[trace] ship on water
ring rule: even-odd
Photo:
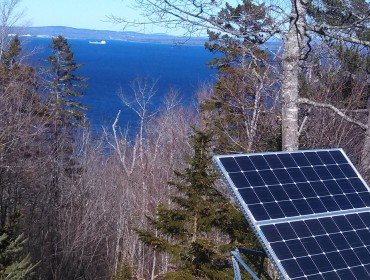
[[[107,43],[105,40],[101,40],[103,41],[89,41],[90,44],[98,44],[103,45]]]

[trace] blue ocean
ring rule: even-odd
[[[95,131],[99,131],[103,127],[111,126],[119,110],[121,110],[120,127],[129,127],[130,131],[135,128],[138,119],[133,111],[124,106],[118,94],[120,87],[125,97],[129,98],[134,95],[129,85],[136,78],[158,79],[156,96],[152,100],[152,110],[160,109],[164,97],[170,89],[176,89],[181,95],[183,105],[190,106],[194,98],[194,94],[201,84],[205,82],[211,82],[215,80],[216,71],[207,67],[207,62],[212,61],[213,55],[202,46],[177,45],[163,44],[135,43],[122,41],[109,41],[105,44],[90,44],[89,40],[69,39],[68,41],[74,53],[75,61],[84,65],[78,71],[79,75],[88,78],[88,88],[83,89],[84,96],[80,101],[90,108],[87,112],[91,128]],[[26,38],[24,49],[35,53],[29,59],[32,64],[36,66],[45,65],[45,61],[50,52],[51,38]]]

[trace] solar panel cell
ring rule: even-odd
[[[316,266],[311,257],[301,257],[303,258],[298,258],[296,259],[298,264],[301,268],[303,271],[305,275],[309,275],[319,273],[319,271]]]
[[[321,225],[322,224],[324,228],[325,226],[325,231],[328,233],[335,233],[340,231],[340,230],[334,221],[331,217],[326,217],[328,218],[322,218],[320,221]]]
[[[322,151],[317,153],[324,165],[336,164],[335,160],[334,159],[328,151]]]
[[[293,157],[289,154],[281,154],[278,156],[280,160],[285,168],[297,167],[298,166],[296,162],[294,161]]]
[[[363,200],[364,198],[365,197],[361,197],[357,194],[347,194],[346,196],[347,198],[350,202],[353,207],[356,208],[366,207],[366,206]],[[369,202],[370,202],[370,201],[366,200]]]
[[[298,200],[294,200],[294,204],[300,215],[307,215],[312,214],[314,213],[309,205],[305,199],[296,199]]]
[[[229,175],[234,184],[236,188],[244,188],[250,186],[249,182],[243,174],[244,173],[229,173]]]
[[[293,181],[297,183],[298,182],[307,182],[307,180],[303,173],[301,172],[300,168],[291,168],[287,169],[288,174],[289,174]]]
[[[341,210],[346,210],[351,209],[353,208],[350,202],[345,195],[337,195],[332,197],[334,198],[334,199],[339,206],[340,206]]]
[[[270,218],[270,217],[267,213],[264,207],[260,204],[251,204],[253,205],[249,205],[249,209],[254,217],[256,221],[265,220],[271,219]]]
[[[324,205],[319,198],[308,198],[306,200],[309,206],[312,210],[315,213],[319,213],[326,212],[327,210]]]
[[[309,183],[298,183],[296,184],[298,189],[303,196],[303,197],[308,198],[317,197],[317,195],[316,193]]]
[[[236,171],[251,171],[256,169],[255,167],[249,158],[249,157],[242,156],[240,157],[235,157],[235,162],[238,164],[236,165],[240,168]],[[231,171],[230,171],[228,172],[233,172]]]
[[[269,216],[273,219],[284,218],[285,216],[278,204],[274,202],[270,203],[266,203],[265,205],[265,208]]]
[[[342,256],[346,263],[347,263],[348,267],[351,267],[361,265],[361,263],[359,259],[357,257],[353,250],[349,249],[348,249],[340,252]]]
[[[356,279],[369,279],[370,277],[370,276],[365,269],[361,266],[357,267],[352,268],[352,272],[355,276]]]
[[[356,248],[362,246],[363,244],[361,240],[358,236],[356,232],[352,231],[348,231],[350,232],[345,232],[343,233],[344,237],[350,246],[352,248]]]
[[[334,268],[335,269],[340,270],[338,269],[343,269],[347,267],[348,267],[346,263],[343,258],[339,252],[335,251],[336,252],[329,252],[325,254],[330,261],[330,262]]]
[[[285,240],[296,239],[297,237],[297,236],[293,229],[289,223],[283,223],[281,224],[276,224],[276,227],[278,231],[283,238]]]
[[[342,234],[335,233],[337,234],[331,234],[330,237],[329,237],[335,246],[337,250],[339,250],[350,249],[351,247],[349,243],[346,240]]]
[[[329,252],[336,251],[336,248],[334,244],[331,240],[327,235],[316,236],[316,240],[321,248],[323,252]]]
[[[356,232],[359,237],[363,243],[364,245],[369,246],[370,246],[370,233],[368,229],[364,229],[366,230],[357,230]]]
[[[278,201],[282,201],[289,200],[289,198],[283,187],[280,185],[272,185],[274,186],[269,186],[269,189],[274,198]]]
[[[326,150],[227,156],[219,156],[218,162],[236,196],[265,245],[283,278],[295,280],[325,280],[370,279],[370,194],[369,189],[342,151],[336,149]]]
[[[288,172],[284,169],[277,169],[273,171],[275,175],[280,183],[280,184],[284,184],[293,183],[293,181]]]
[[[330,195],[330,193],[328,189],[326,187],[323,182],[312,182],[310,183],[312,187],[318,196],[326,196]]]
[[[311,164],[308,160],[304,154],[298,153],[295,153],[291,154],[292,157],[297,164],[298,166],[303,167],[307,166],[311,166]]]
[[[266,185],[278,185],[279,183],[278,179],[276,177],[272,171],[270,170],[264,170],[259,172],[261,177],[262,177]]]
[[[313,168],[318,175],[321,181],[322,180],[328,180],[333,179],[333,177],[325,166],[314,166]]]
[[[263,156],[251,156],[250,159],[257,170],[263,170],[270,169],[269,165],[268,164],[264,158]]]
[[[363,221],[358,214],[351,214],[353,215],[348,215],[347,217],[351,225],[354,229],[362,229],[366,228],[366,226]]]
[[[357,176],[356,172],[354,170],[351,165],[347,164],[343,164],[339,165],[339,166],[346,178],[356,178]]]
[[[296,208],[293,203],[294,202],[288,201],[282,201],[278,203],[285,216],[285,217],[294,216],[298,216],[299,214],[298,210]]]
[[[244,175],[247,176],[249,182],[252,187],[260,186],[264,186],[265,184],[261,177],[257,171],[247,171],[249,172],[245,172]]]
[[[224,158],[220,159],[221,162],[223,166],[227,172],[236,172],[240,170],[240,168],[237,164],[233,157],[229,158]]]
[[[341,179],[335,181],[337,182],[337,183],[343,192],[344,193],[353,193],[357,191],[353,188],[353,187],[351,183],[350,183],[348,179],[339,180]]]
[[[353,229],[353,228],[346,217],[342,215],[338,216],[335,216],[332,218],[336,225],[338,226],[339,230],[344,231],[348,231]]]
[[[285,192],[287,193],[290,199],[300,199],[304,197],[297,187],[297,185],[295,184],[285,184],[284,187]]]
[[[353,178],[348,180],[349,182],[355,190],[357,192],[366,192],[368,191],[366,187],[362,181],[358,178]]]
[[[327,197],[321,197],[321,200],[325,207],[328,211],[336,211],[340,210],[340,208],[334,199],[330,196],[325,196]]]
[[[292,224],[291,225],[295,233],[297,234],[298,238],[302,238],[311,236],[311,233],[306,224],[302,221],[299,221]]]
[[[342,171],[338,165],[329,165],[327,166],[326,166],[331,175],[335,178],[336,178],[336,180],[344,178],[346,178],[345,174]]]
[[[239,189],[239,192],[241,196],[247,204],[252,204],[259,203],[260,201],[259,199],[253,190],[254,189],[249,188],[245,188],[243,189]]]
[[[271,193],[268,188],[264,187],[255,187],[254,190],[258,197],[260,201],[261,202],[268,203],[266,202],[271,202],[275,201],[274,197],[271,194]]]
[[[358,247],[360,248],[355,248],[354,251],[356,255],[357,255],[362,262],[363,263],[370,264],[370,255],[368,249],[364,247]]]
[[[325,185],[328,190],[332,195],[343,194],[343,192],[340,188],[338,184],[337,184],[335,180],[329,180],[325,182]]]
[[[370,205],[370,193],[368,192],[361,192],[363,193],[359,193],[360,200],[361,199],[364,203],[368,208]]]
[[[351,271],[350,269],[345,269],[337,271],[338,275],[340,278],[341,279],[352,280],[356,280],[356,279],[354,275]]]
[[[313,235],[321,235],[326,233],[326,232],[319,221],[317,220],[306,220],[305,222],[309,229]]]
[[[314,167],[303,167],[302,166],[301,171],[304,175],[307,180],[310,181],[316,181],[320,180],[320,179],[316,172],[313,168]]]
[[[325,280],[322,275],[318,274],[319,275],[314,275],[299,279],[299,280],[303,279],[301,280],[307,280],[305,279],[310,280]]]
[[[323,165],[323,163],[319,157],[316,152],[308,152],[304,154],[305,156],[308,160],[312,166],[321,165]]]
[[[271,169],[277,169],[284,168],[283,164],[282,163],[278,157],[279,156],[275,155],[271,154],[273,155],[265,155],[265,159],[268,163],[268,165],[269,165]]]
[[[294,240],[290,240],[286,241],[286,244],[289,249],[292,253],[293,257],[299,258],[297,257],[300,257],[307,256],[308,254],[303,245],[299,240],[295,239]]]
[[[286,243],[281,241],[282,242],[276,242],[272,244],[271,245],[275,253],[280,260],[285,260],[294,258],[288,247]]]
[[[296,260],[292,259],[287,259],[289,260],[285,260],[281,261],[282,264],[285,269],[289,275],[293,278],[304,276],[304,274],[302,270],[298,264]]]
[[[327,257],[323,254],[320,254],[312,256],[313,263],[314,262],[318,268],[320,272],[326,272],[334,270],[333,266],[332,266]]]
[[[301,239],[301,241],[302,243],[309,255],[314,255],[322,253],[322,249],[321,248],[317,242],[313,237],[308,237],[310,238],[305,238]]]
[[[368,212],[362,212],[364,213],[360,213],[358,214],[360,219],[368,226],[366,227],[370,227],[369,224],[370,226],[370,213]]]
[[[348,163],[348,161],[341,151],[337,150],[331,150],[330,153],[333,158],[337,164],[346,163]]]
[[[264,225],[263,233],[265,237],[270,241],[268,242],[274,242],[283,240],[279,233],[275,226],[276,225],[266,225],[265,227]]]

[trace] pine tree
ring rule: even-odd
[[[49,67],[45,68],[48,80],[45,86],[45,91],[48,96],[47,108],[46,112],[49,118],[49,131],[45,134],[48,138],[46,142],[47,148],[50,154],[50,165],[48,166],[50,174],[50,181],[46,182],[47,195],[44,199],[48,205],[47,226],[45,230],[48,234],[42,237],[45,245],[45,253],[50,256],[45,260],[49,269],[47,277],[51,278],[54,272],[63,259],[63,243],[60,233],[61,229],[60,210],[62,208],[66,186],[73,184],[83,171],[79,160],[74,152],[74,148],[76,136],[79,130],[87,125],[85,114],[86,106],[76,100],[83,97],[82,89],[86,87],[85,78],[78,76],[75,72],[83,65],[75,63],[74,54],[66,38],[59,36],[52,39],[51,49],[53,54],[48,57]]]
[[[234,8],[227,3],[225,8],[221,10],[215,19],[226,28],[233,30],[241,36],[233,36],[219,32],[208,31],[209,41],[205,45],[207,49],[214,53],[219,54],[208,64],[218,70],[218,78],[211,97],[205,100],[201,106],[203,112],[212,117],[206,120],[215,133],[216,140],[215,151],[219,153],[245,152],[272,149],[279,149],[278,133],[280,126],[276,123],[271,123],[268,107],[271,106],[270,90],[273,79],[273,74],[268,66],[269,55],[259,46],[263,34],[250,36],[243,36],[251,30],[260,30],[262,26],[267,25],[270,19],[267,15],[266,7],[262,5],[257,5],[245,0]],[[268,123],[269,129],[261,133],[261,127],[263,123]]]
[[[51,76],[51,81],[48,86],[50,93],[50,101],[53,109],[57,116],[58,122],[63,125],[80,126],[86,126],[86,122],[84,110],[89,109],[75,99],[83,97],[83,94],[80,90],[88,86],[84,83],[87,79],[75,74],[75,71],[79,69],[82,65],[75,62],[74,55],[66,38],[60,35],[57,37],[52,39],[52,43],[51,47],[53,54],[48,57],[48,61],[52,66],[46,69]]]
[[[21,44],[18,35],[15,35],[9,45],[8,49],[3,51],[2,54],[1,61],[4,66],[8,68],[12,68],[12,67],[15,63],[15,61],[21,50]]]
[[[19,280],[25,279],[31,275],[36,265],[33,264],[29,255],[25,256],[22,255],[23,247],[26,241],[27,241],[22,234],[17,234],[16,231],[17,226],[20,216],[19,212],[14,215],[10,217],[8,222],[0,231],[0,279]]]
[[[196,279],[200,278],[211,279],[232,279],[232,269],[228,253],[233,247],[241,245],[249,247],[258,246],[243,216],[215,186],[217,176],[212,167],[210,156],[210,147],[212,134],[208,132],[195,131],[191,139],[194,152],[192,157],[188,161],[189,167],[183,172],[174,172],[179,180],[170,184],[174,189],[174,194],[171,198],[173,204],[169,206],[162,204],[158,206],[155,218],[150,218],[150,222],[159,236],[153,232],[141,229],[137,231],[141,240],[158,252],[165,252],[169,254],[176,269],[161,276],[165,279]],[[216,241],[214,237],[217,232],[225,235],[222,241]]]

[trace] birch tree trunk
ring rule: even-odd
[[[297,150],[299,146],[298,121],[298,105],[297,100],[299,96],[299,76],[301,64],[301,56],[303,52],[304,46],[305,20],[307,9],[308,0],[301,1],[297,0],[292,0],[292,10],[289,28],[285,42],[283,58],[283,68],[282,91],[282,150]]]
[[[367,121],[367,130],[365,131],[364,140],[364,144],[362,148],[361,157],[361,164],[362,174],[366,174],[369,172],[370,168],[370,100],[368,100],[367,103],[368,116]]]

